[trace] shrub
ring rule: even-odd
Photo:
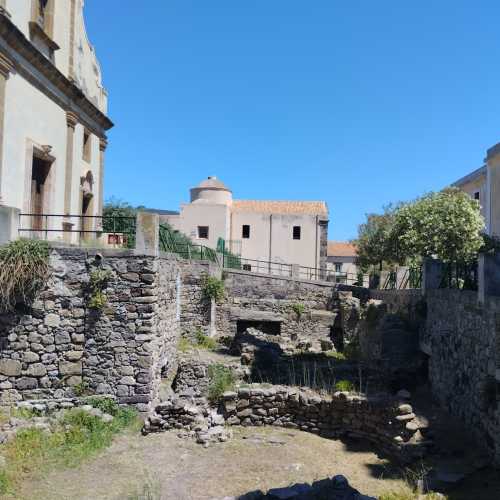
[[[291,306],[293,311],[294,311],[297,316],[297,319],[300,320],[305,311],[305,307],[304,304],[300,303],[296,303]]]
[[[31,304],[35,297],[37,292],[41,290],[46,283],[49,275],[49,248],[47,242],[29,239],[20,239],[0,247],[0,311],[6,311],[13,310],[17,303]]]
[[[328,351],[324,354],[328,357],[333,358],[339,361],[343,361],[347,360],[347,359],[346,355],[342,352],[336,351]]]
[[[107,303],[107,297],[104,292],[108,282],[112,275],[111,271],[99,268],[91,271],[88,287],[89,289],[89,298],[87,304],[89,308],[97,310],[102,310]]]
[[[203,279],[203,287],[202,289],[204,298],[209,299],[209,300],[213,299],[217,302],[221,302],[224,298],[225,294],[225,289],[223,280],[207,275],[205,275]]]
[[[354,385],[348,380],[339,380],[335,385],[335,390],[337,391],[346,392],[350,392],[354,391]]]
[[[215,339],[212,338],[204,334],[201,330],[197,330],[196,335],[196,340],[197,346],[203,349],[211,350],[215,350],[216,349],[218,345]]]
[[[192,342],[190,342],[190,340],[185,337],[181,337],[178,342],[177,348],[180,352],[184,353],[188,352],[192,350],[194,346]]]
[[[221,397],[223,393],[232,389],[235,383],[235,379],[231,370],[226,366],[219,364],[215,364],[208,367],[208,374],[210,382],[208,390],[208,399],[212,402],[217,402]]]

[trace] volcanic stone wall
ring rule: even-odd
[[[337,313],[334,309],[336,302],[335,288],[332,284],[293,279],[285,277],[256,274],[244,271],[226,270],[224,276],[226,295],[225,302],[217,306],[216,323],[218,335],[233,337],[237,332],[238,322],[253,322],[258,329],[258,323],[280,323],[281,339],[288,339],[296,344],[311,343],[319,347],[322,340],[330,341]],[[297,314],[296,305],[303,308],[303,314]]]
[[[22,307],[17,312],[0,315],[0,402],[7,403],[24,399],[54,399],[71,397],[78,393],[108,394],[116,396],[120,402],[134,404],[144,411],[148,410],[150,402],[156,399],[162,370],[168,369],[173,362],[179,333],[178,322],[178,291],[180,271],[177,259],[171,256],[155,257],[136,255],[131,251],[103,251],[99,253],[77,249],[52,249],[50,258],[52,273],[45,287],[31,307]],[[89,308],[89,282],[91,271],[98,269],[108,270],[110,277],[104,290],[108,301],[100,311]]]

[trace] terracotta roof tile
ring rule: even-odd
[[[233,211],[238,212],[274,213],[279,214],[298,214],[319,215],[328,216],[328,209],[326,203],[322,201],[291,201],[259,200],[234,200],[232,206]]]
[[[348,242],[330,241],[328,243],[328,256],[339,257],[355,257],[357,254],[356,250],[356,246]]]

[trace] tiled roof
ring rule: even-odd
[[[356,246],[348,242],[330,241],[328,243],[328,256],[339,257],[354,257],[357,255],[356,250]]]
[[[287,214],[295,214],[318,215],[328,216],[328,209],[326,203],[322,201],[295,201],[253,200],[234,200],[232,204],[232,210],[236,212],[245,212]]]

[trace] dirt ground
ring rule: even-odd
[[[379,458],[371,451],[357,445],[324,439],[314,435],[297,431],[273,428],[236,428],[233,439],[228,442],[214,445],[206,449],[190,440],[179,439],[173,432],[145,436],[131,435],[119,437],[112,446],[97,457],[76,469],[53,472],[26,482],[22,486],[20,498],[27,500],[113,500],[133,498],[147,483],[156,494],[160,489],[162,494],[151,498],[166,500],[198,500],[245,494],[254,490],[285,486],[298,482],[310,482],[339,474],[345,475],[351,484],[362,492],[373,495],[399,487],[402,483],[397,472],[391,468],[387,461]]]

